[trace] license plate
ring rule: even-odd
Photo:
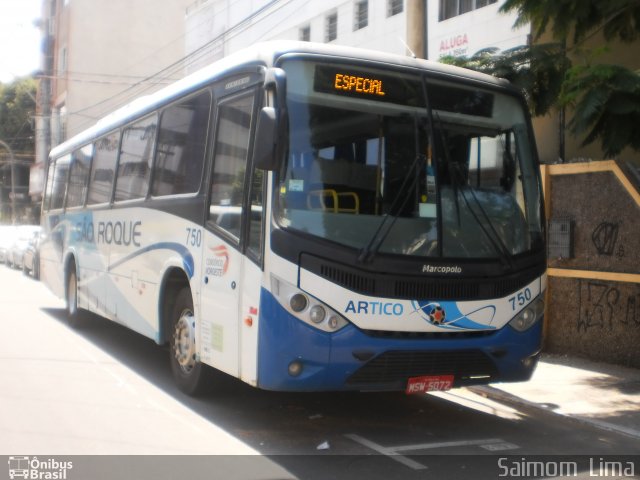
[[[424,393],[434,391],[445,391],[450,389],[453,387],[454,377],[453,375],[438,375],[436,376],[425,376],[409,378],[406,389],[406,394],[411,394]]]

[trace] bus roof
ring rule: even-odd
[[[510,83],[505,80],[470,70],[427,60],[359,48],[309,42],[291,41],[271,41],[260,43],[227,56],[149,95],[140,97],[100,119],[92,126],[52,149],[50,156],[54,157],[84,145],[93,139],[112,131],[119,126],[183,94],[200,88],[238,67],[250,65],[272,67],[280,57],[286,54],[301,54],[329,56],[346,60],[376,62],[395,67],[404,67],[477,82],[509,88]]]

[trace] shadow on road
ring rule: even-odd
[[[406,396],[400,393],[284,393],[259,390],[224,374],[217,374],[211,394],[194,399],[183,394],[175,387],[170,372],[167,348],[120,325],[88,313],[84,325],[75,332],[189,408],[301,478],[390,478],[425,478],[420,472],[347,438],[347,434],[355,434],[384,446],[426,444],[444,446],[421,452],[417,450],[407,454],[430,466],[430,475],[442,470],[448,478],[483,478],[473,466],[487,465],[492,476],[496,475],[494,452],[480,449],[478,445],[447,448],[446,445],[466,439],[491,438],[516,444],[516,449],[506,454],[569,455],[589,453],[595,441],[584,435],[577,435],[572,424],[561,421],[553,422],[524,415],[520,420],[506,419],[433,396]],[[623,440],[607,439],[607,451],[616,452],[628,450],[629,446]],[[53,319],[67,326],[65,310],[43,309]],[[456,455],[455,468],[452,464],[450,455]],[[432,453],[427,457],[419,457],[420,453]]]

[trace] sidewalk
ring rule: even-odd
[[[622,433],[640,440],[640,370],[636,369],[594,362],[582,359],[553,355],[543,355],[531,380],[527,382],[496,384],[491,386],[471,387],[472,392],[494,400],[526,408],[535,408],[590,424],[606,430]]]

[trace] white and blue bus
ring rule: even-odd
[[[41,277],[66,303],[70,321],[75,325],[84,311],[94,312],[169,347],[170,365],[180,389],[193,394],[208,384],[212,367],[262,389],[293,391],[351,390],[420,392],[491,382],[528,380],[540,352],[546,278],[544,217],[538,159],[523,94],[502,80],[427,61],[357,49],[293,42],[272,42],[234,54],[150,96],[140,98],[54,149],[49,158],[42,215]]]

